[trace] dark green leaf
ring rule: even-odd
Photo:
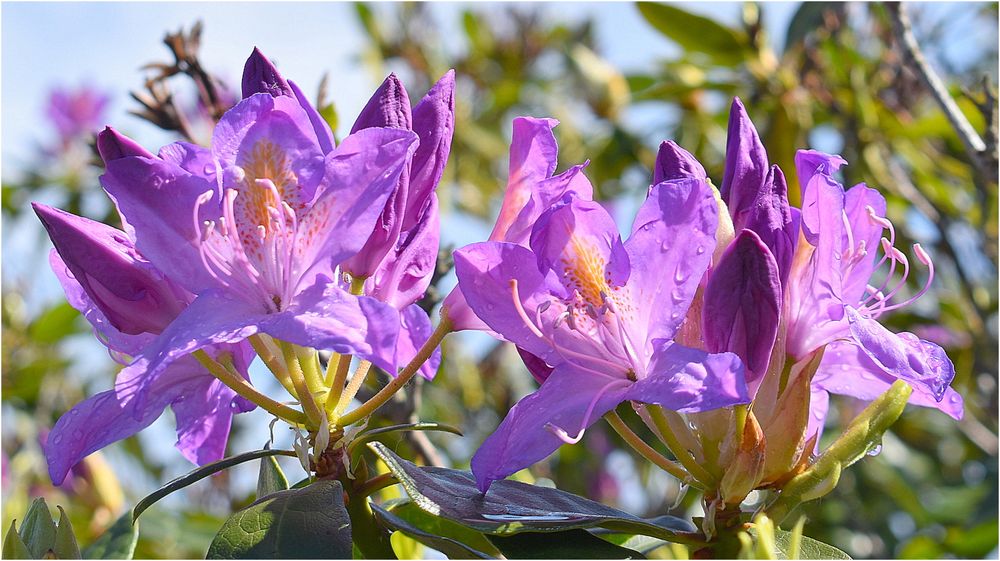
[[[582,529],[572,529],[553,534],[545,533],[525,532],[508,536],[490,536],[490,540],[495,544],[508,559],[646,559],[641,553],[611,543],[601,539]]]
[[[661,33],[674,41],[687,51],[699,52],[708,55],[715,63],[725,65],[737,65],[744,61],[746,53],[745,47],[748,42],[744,35],[711,19],[693,14],[672,5],[640,1],[637,5],[642,16]]]
[[[256,497],[259,499],[276,492],[285,490],[289,488],[289,483],[279,464],[274,456],[261,458],[261,461],[256,490]]]
[[[54,552],[57,558],[62,559],[81,559],[81,553],[70,521],[63,508],[57,505],[60,515],[55,537],[54,546]]]
[[[402,532],[413,539],[425,545],[443,553],[452,559],[491,559],[497,557],[481,551],[459,540],[442,534],[425,526],[420,527],[398,516],[396,512],[387,510],[373,503],[371,507],[376,517],[382,524],[391,529]],[[483,540],[490,549],[496,549],[481,535],[465,528],[466,532],[473,533]],[[415,508],[414,509],[429,518],[436,518]]]
[[[125,513],[94,542],[83,551],[83,558],[88,559],[121,559],[128,560],[132,559],[138,541],[139,531],[139,526],[137,522],[133,523],[131,513]]]
[[[603,527],[617,532],[648,535],[679,543],[701,543],[701,536],[695,533],[693,525],[679,518],[661,517],[654,522],[641,519],[633,515],[557,489],[538,487],[508,480],[495,481],[486,495],[479,493],[471,472],[432,467],[419,467],[399,457],[381,443],[373,442],[368,445],[382,459],[404,487],[416,505],[430,513],[485,533],[506,535],[525,531],[542,532],[562,531],[577,528]]]
[[[330,558],[348,559],[352,557],[352,546],[350,520],[345,505],[341,482],[322,480],[302,489],[280,491],[257,501],[248,507],[236,513],[226,521],[209,548],[207,559],[307,559]]]
[[[12,521],[11,525],[4,539],[2,550],[2,559],[32,559],[31,553],[18,534],[15,525],[16,521]]]
[[[265,457],[280,455],[295,457],[295,452],[283,450],[259,450],[234,456],[203,466],[173,480],[141,500],[134,508],[132,512],[133,521],[137,519],[144,510],[162,498],[176,491],[218,472],[242,463]]]
[[[49,510],[43,498],[37,498],[31,504],[19,529],[19,535],[34,559],[40,559],[50,550],[55,549],[56,527]]]

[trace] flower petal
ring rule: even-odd
[[[631,386],[626,395],[627,399],[660,406],[683,413],[695,413],[750,402],[744,377],[744,366],[734,353],[722,353],[714,354],[662,340],[654,341],[654,353],[649,365],[648,375]]]
[[[794,218],[787,197],[787,187],[784,176],[779,167],[775,164],[769,170],[764,182],[764,187],[748,214],[745,227],[755,232],[774,257],[779,273],[779,278],[782,288],[786,285],[799,236],[798,223]]]
[[[558,364],[562,360],[548,343],[534,333],[515,306],[513,296],[512,281],[517,280],[517,291],[522,309],[534,320],[533,314],[552,292],[561,292],[561,288],[552,277],[546,278],[538,269],[535,255],[528,249],[515,244],[502,242],[482,242],[469,245],[454,253],[455,266],[461,290],[469,306],[482,321],[502,337],[551,364]]]
[[[756,388],[755,382],[761,378],[767,370],[778,329],[781,306],[781,288],[776,264],[772,255],[752,230],[743,230],[726,251],[713,269],[705,287],[702,314],[703,335],[706,349],[711,352],[733,352],[743,360],[747,370],[747,383]]]
[[[672,339],[685,316],[714,251],[718,212],[718,206],[710,188],[704,180],[688,179],[662,183],[653,187],[637,214],[630,237],[625,243],[631,265],[629,285],[634,303],[639,303],[637,323],[648,326],[646,338],[647,344],[654,339]]]
[[[358,356],[389,372],[396,372],[396,348],[400,325],[399,312],[389,305],[369,297],[352,295],[340,288],[328,278],[318,275],[316,283],[297,294],[287,309],[258,320],[260,330],[278,339],[303,346]]]
[[[299,258],[303,273],[316,266],[315,274],[331,274],[335,266],[361,249],[369,236],[390,195],[396,187],[400,176],[416,145],[417,137],[411,132],[398,129],[376,128],[360,131],[347,137],[326,159],[322,190],[299,224],[301,254]],[[312,276],[304,276],[303,285],[313,284]]]
[[[435,330],[428,315],[420,306],[413,304],[402,309],[400,313],[401,327],[396,349],[396,360],[399,365],[406,365],[414,358],[419,350],[430,338]],[[439,345],[428,360],[421,365],[419,372],[425,379],[432,381],[441,363],[441,350]],[[395,374],[394,370],[389,374]]]
[[[508,228],[502,240],[527,246],[533,228],[543,213],[551,208],[569,194],[582,201],[590,201],[593,197],[593,188],[589,180],[583,173],[589,162],[569,168],[561,174],[539,181],[531,190],[529,198]]]
[[[102,132],[98,134],[96,143],[98,151],[102,159],[106,163],[118,159],[131,156],[135,156],[152,158],[153,154],[148,151],[135,141],[123,135],[113,128],[108,125]]]
[[[810,244],[817,245],[818,227],[815,208],[806,202],[815,200],[816,195],[812,194],[810,186],[816,175],[832,176],[843,165],[847,163],[844,159],[837,155],[832,155],[812,150],[799,150],[795,157],[795,164],[802,195],[802,207],[803,213],[802,226],[803,233]]]
[[[623,400],[628,383],[623,380],[614,380],[577,369],[568,363],[556,368],[537,391],[523,398],[512,407],[496,431],[486,439],[472,458],[471,467],[480,491],[485,492],[493,481],[504,478],[545,458],[562,445],[563,441],[552,430],[561,430],[572,437],[586,429]]]
[[[863,349],[849,342],[837,342],[827,346],[822,360],[813,380],[813,387],[837,394],[850,396],[868,402],[873,401],[888,389],[897,378],[869,357]],[[910,383],[913,390],[909,399],[910,404],[938,409],[959,421],[963,417],[964,405],[962,398],[956,391],[947,387],[940,401],[924,383]]]
[[[554,119],[539,119],[528,117],[519,117],[514,120],[510,151],[508,179],[502,206],[496,223],[489,239],[493,241],[505,240],[510,242],[506,235],[510,226],[530,199],[532,191],[537,183],[550,177],[556,168],[558,149],[552,130],[559,122]],[[536,209],[539,214],[546,209]]]
[[[455,70],[449,70],[428,92],[413,109],[412,118],[412,128],[419,137],[420,143],[414,154],[410,176],[409,193],[402,227],[404,231],[417,227],[424,207],[442,177],[450,153],[455,121]]]
[[[246,61],[242,77],[242,94],[244,98],[248,98],[255,94],[263,93],[272,96],[294,96],[293,92],[287,83],[270,60],[266,58],[256,46],[250,56]]]
[[[440,224],[437,195],[433,192],[421,218],[412,230],[403,232],[398,243],[389,253],[366,284],[366,293],[375,298],[391,304],[398,309],[402,309],[422,298],[429,285],[437,264],[440,236]]]
[[[865,318],[852,307],[844,306],[854,341],[875,364],[894,377],[924,385],[939,402],[944,396],[955,375],[954,366],[941,347],[907,332],[896,334],[891,332],[873,319]]]
[[[296,100],[305,113],[312,126],[321,150],[323,154],[329,154],[335,147],[335,142],[332,130],[326,121],[312,105],[306,96],[294,81],[289,80],[288,83],[293,93]]]
[[[853,265],[848,268],[843,280],[842,297],[846,303],[856,303],[861,301],[874,271],[879,245],[884,229],[883,225],[873,221],[868,212],[869,207],[877,217],[884,217],[886,212],[886,200],[879,192],[861,183],[846,191],[844,199],[844,210],[847,223],[841,245],[843,254],[851,256]],[[850,228],[850,237],[847,236],[846,228]],[[864,252],[860,251],[863,243]]]
[[[530,247],[535,254],[540,269],[554,271],[567,289],[578,291],[582,297],[596,308],[602,306],[601,292],[610,293],[610,288],[622,287],[628,281],[630,269],[629,257],[621,240],[616,224],[605,208],[596,202],[581,200],[571,195],[566,195],[561,202],[541,215],[531,234]]]
[[[653,171],[652,185],[656,185],[664,181],[691,178],[704,180],[708,177],[703,167],[692,154],[682,148],[673,141],[668,140],[661,143],[658,151]]]
[[[360,113],[351,129],[351,134],[367,128],[382,127],[400,128],[408,130],[413,129],[410,101],[406,89],[395,74],[391,73],[376,90]]]
[[[543,360],[520,347],[515,347],[524,364],[531,374],[539,384],[543,383],[551,374],[554,369],[545,363]]]
[[[734,98],[730,109],[724,176],[720,191],[723,199],[728,206],[733,220],[735,231],[739,231],[745,227],[747,215],[763,187],[768,168],[767,155],[756,130],[739,98]]]

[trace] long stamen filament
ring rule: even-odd
[[[325,415],[322,410],[316,402],[306,382],[305,377],[292,345],[283,341],[279,342],[285,361],[289,368],[289,372],[292,382],[306,415],[310,422],[310,428],[316,428],[320,425]]]
[[[664,443],[690,474],[707,485],[712,485],[715,479],[709,472],[698,463],[693,456],[680,442],[674,434],[662,409],[658,406],[648,406],[646,409]]]
[[[365,380],[369,372],[372,365],[369,361],[362,361],[358,366],[351,378],[345,390],[341,395],[339,400],[333,413],[336,416],[342,413],[357,394]]]
[[[278,348],[268,336],[261,334],[255,334],[249,337],[249,342],[257,354],[279,382],[292,396],[298,399],[288,369],[283,360],[277,353],[279,352]]]
[[[557,426],[552,423],[546,423],[545,428],[551,432],[558,438],[567,444],[575,444],[581,440],[589,424],[590,419],[597,404],[602,396],[614,386],[622,387],[630,385],[630,382],[620,379],[611,382],[602,387],[592,399],[586,410],[580,426],[579,430],[575,436],[570,437],[566,430]]]

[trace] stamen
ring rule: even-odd
[[[524,309],[519,296],[518,285],[517,279],[511,279],[509,284],[510,284],[513,303],[518,314],[530,331],[538,337],[544,339],[546,338],[541,331],[529,317]]]
[[[614,386],[618,386],[622,387],[630,385],[630,381],[617,379],[602,387],[591,401],[586,411],[579,430],[575,436],[571,437],[565,430],[550,423],[546,423],[545,428],[566,444],[574,444],[580,441],[584,434],[594,410],[598,402],[603,395]]]
[[[930,257],[919,244],[914,244],[913,249],[916,256],[921,263],[928,267],[928,278],[924,285],[915,295],[903,302],[879,309],[879,314],[884,313],[907,306],[914,302],[928,291],[933,281],[935,273],[933,262]]]

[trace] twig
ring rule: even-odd
[[[913,69],[928,88],[942,109],[964,145],[972,163],[981,172],[986,172],[986,162],[983,161],[987,150],[986,144],[962,112],[948,92],[946,86],[925,58],[913,33],[910,21],[904,6],[898,2],[891,2],[884,4],[893,23],[894,34],[898,43],[907,57],[913,64]]]

